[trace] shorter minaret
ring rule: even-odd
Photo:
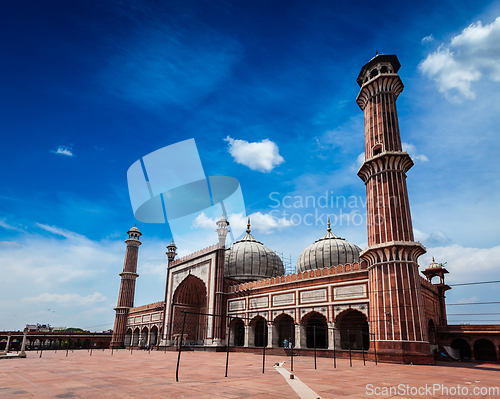
[[[229,223],[223,215],[217,222],[217,227],[216,231],[218,235],[219,242],[218,243],[215,277],[215,300],[214,309],[216,314],[221,315],[225,312],[227,302],[223,294],[224,288],[224,278],[225,246],[226,238],[229,231],[228,228]],[[213,345],[218,346],[223,345],[224,331],[224,320],[220,317],[215,317],[214,322],[214,326]]]
[[[216,232],[218,233],[219,243],[219,248],[225,248],[225,243],[227,235],[229,231],[228,229],[229,223],[223,215],[217,222],[217,227]]]
[[[177,248],[173,240],[167,247],[167,251],[166,253],[168,261],[166,277],[165,293],[163,317],[163,339],[161,345],[167,345],[167,340],[171,340],[171,332],[169,327],[165,324],[167,319],[167,312],[166,305],[168,297],[169,275],[170,274],[168,269],[171,267],[172,263],[177,255]]]
[[[114,308],[116,313],[112,339],[110,346],[113,348],[123,348],[129,309],[133,307],[134,301],[136,279],[139,275],[137,273],[138,253],[141,242],[139,239],[142,234],[137,227],[133,227],[127,232],[129,237],[125,242],[127,246],[123,269],[120,275],[122,279],[119,294],[117,306]]]
[[[435,277],[439,277],[439,282],[432,284],[438,289],[439,307],[439,316],[437,322],[438,325],[447,325],[447,320],[445,300],[445,292],[451,289],[451,287],[445,283],[445,279],[444,274],[449,273],[447,269],[443,266],[447,263],[436,263],[434,257],[432,257],[432,263],[424,270],[422,272],[426,277],[428,281],[432,283],[432,279]]]
[[[174,261],[175,257],[177,254],[176,252],[177,248],[172,239],[172,243],[167,246],[167,252],[166,254],[168,259],[168,263],[169,265]]]

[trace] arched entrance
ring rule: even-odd
[[[458,338],[454,339],[453,339],[450,346],[452,349],[459,350],[459,355],[460,359],[471,359],[471,350],[470,346],[466,340]]]
[[[203,344],[205,337],[206,325],[206,317],[195,313],[206,313],[206,309],[207,297],[205,285],[201,279],[190,274],[176,289],[173,298],[173,314],[172,339],[176,340],[180,338],[184,316],[183,312],[194,312],[186,314],[184,329],[184,335],[183,339],[186,343]]]
[[[143,348],[147,346],[148,344],[148,340],[149,332],[147,327],[143,327],[142,332],[141,330],[140,338],[139,347]]]
[[[243,320],[237,318],[231,320],[230,329],[230,341],[229,345],[232,346],[244,346],[245,332],[245,328]]]
[[[251,320],[250,324],[253,335],[253,345],[257,347],[267,346],[268,342],[268,329],[267,322],[262,316],[258,316]]]
[[[311,312],[305,316],[302,320],[302,324],[305,325],[306,333],[306,348],[322,348],[326,349],[328,346],[328,333],[327,322],[325,316],[317,312]]]
[[[132,338],[132,346],[138,346],[139,344],[139,328],[136,328],[133,333]]]
[[[149,346],[153,347],[151,346],[157,345],[158,334],[158,330],[157,326],[153,326],[150,331],[149,334]]]
[[[369,329],[366,316],[362,313],[353,309],[348,309],[337,316],[336,326],[340,333],[340,343],[341,349],[362,350],[369,350]]]
[[[129,346],[131,345],[132,335],[132,331],[129,327],[126,332],[124,338],[124,346]]]
[[[490,340],[484,339],[479,339],[474,342],[474,356],[476,360],[485,361],[491,361],[496,362],[497,358],[494,344]]]
[[[293,343],[295,343],[295,328],[294,321],[292,317],[284,313],[275,318],[274,323],[277,332],[278,338],[278,346],[283,348],[284,344],[284,340],[290,340],[291,337]]]

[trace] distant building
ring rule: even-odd
[[[28,329],[28,332],[60,332],[66,330],[66,327],[53,327],[48,324],[38,324],[34,325],[26,324],[26,328]]]

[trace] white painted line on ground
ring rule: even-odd
[[[294,375],[294,379],[290,379],[290,374],[294,374],[283,368],[282,365],[284,363],[281,363],[277,366],[276,364],[274,367],[285,379],[290,386],[291,386],[301,399],[321,399],[321,397],[317,394],[305,384],[298,378]]]

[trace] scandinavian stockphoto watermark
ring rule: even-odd
[[[491,397],[500,396],[500,387],[491,387],[469,386],[457,384],[455,385],[449,385],[439,384],[427,384],[419,386],[412,386],[408,384],[401,384],[390,386],[379,386],[372,384],[367,384],[365,392],[367,396],[406,396],[423,397],[427,396],[431,397],[440,396],[493,396]]]
[[[288,221],[293,225],[304,225],[308,226],[319,225],[325,225],[328,218],[332,226],[347,226],[351,225],[358,226],[362,225],[366,220],[366,200],[360,196],[349,196],[335,195],[333,190],[329,191],[327,190],[320,195],[283,195],[278,192],[273,192],[268,195],[271,202],[270,208],[274,209],[269,213],[274,219]]]

